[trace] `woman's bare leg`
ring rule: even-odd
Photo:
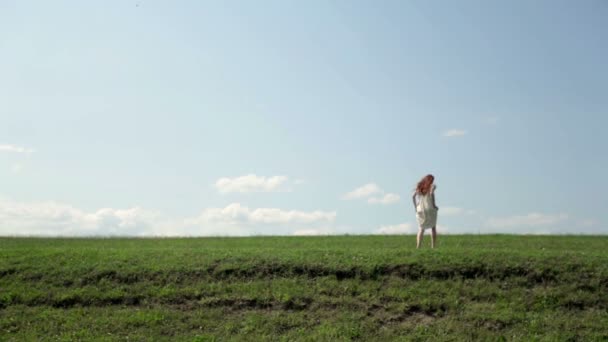
[[[431,243],[431,247],[434,248],[435,248],[436,242],[436,227],[432,227],[432,232],[431,236],[432,238]]]
[[[416,247],[417,249],[420,248],[422,242],[424,231],[424,229],[420,228],[419,229],[417,236],[417,242]]]

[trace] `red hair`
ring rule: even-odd
[[[428,174],[419,181],[416,188],[416,192],[425,195],[429,193],[434,180],[434,176],[430,174]]]

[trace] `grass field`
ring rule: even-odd
[[[426,249],[416,250],[414,236],[263,237],[241,238],[145,239],[50,239],[0,238],[0,340],[187,340],[191,341],[258,340],[362,341],[383,340],[608,340],[608,237],[576,236],[498,236],[441,236],[437,250]]]

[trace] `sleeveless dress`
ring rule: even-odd
[[[437,214],[438,210],[434,207],[433,198],[434,189],[433,189],[426,195],[418,193],[416,195],[416,217],[418,224],[421,229],[426,229],[436,227],[437,221]]]

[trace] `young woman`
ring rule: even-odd
[[[416,212],[416,216],[419,226],[419,230],[417,236],[417,247],[419,249],[423,238],[424,230],[431,228],[432,230],[432,238],[431,245],[434,249],[436,242],[436,227],[438,208],[435,203],[435,199],[434,192],[437,187],[433,184],[434,180],[434,175],[428,174],[418,183],[412,198]]]

